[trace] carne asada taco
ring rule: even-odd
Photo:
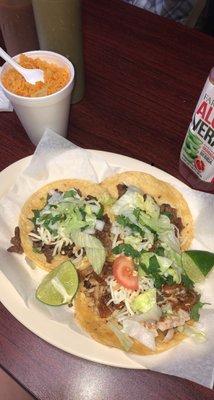
[[[192,324],[192,312],[197,305],[200,297],[194,288],[194,284],[187,276],[182,264],[182,250],[188,249],[193,236],[193,221],[188,206],[180,193],[170,185],[147,174],[136,172],[125,172],[106,179],[101,185],[114,199],[113,205],[109,206],[108,236],[111,243],[111,249],[100,274],[96,276],[90,267],[83,270],[80,275],[81,282],[75,300],[76,320],[94,339],[103,344],[119,348],[142,355],[153,354],[164,351],[178,344],[185,336],[185,329]]]
[[[53,269],[65,260],[70,259],[79,267],[83,268],[90,265],[99,273],[104,263],[106,254],[104,247],[101,242],[97,237],[105,227],[105,221],[107,216],[103,215],[103,208],[99,200],[104,190],[98,184],[84,180],[72,179],[70,180],[62,180],[51,183],[41,188],[28,199],[22,208],[19,223],[19,228],[20,232],[15,231],[17,238],[20,233],[21,246],[27,258],[37,266],[49,271]],[[16,239],[12,238],[12,243]]]

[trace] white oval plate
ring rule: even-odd
[[[14,288],[0,270],[0,299],[2,303],[15,318],[31,331],[49,343],[71,354],[96,362],[117,367],[130,368],[137,368],[142,369],[144,367],[131,359],[122,351],[117,349],[107,347],[96,342],[90,338],[69,328],[68,326],[49,319],[37,310],[32,310],[26,307],[23,301]],[[88,150],[94,154],[101,156],[113,167],[121,167],[125,170],[135,170],[149,173],[172,184],[176,184],[184,188],[186,185],[165,172],[158,169],[141,161],[117,154],[92,150]],[[8,167],[0,173],[0,198],[4,195],[14,183],[17,176],[30,163],[31,155],[16,162]],[[0,265],[2,261],[0,258]]]

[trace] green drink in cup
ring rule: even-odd
[[[40,47],[43,50],[50,50],[61,54],[69,59],[75,67],[75,78],[74,89],[72,93],[72,103],[76,103],[80,101],[84,94],[84,69],[82,45],[81,11],[81,0],[32,0],[33,7]]]

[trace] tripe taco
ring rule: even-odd
[[[81,280],[78,292],[75,299],[76,320],[94,339],[103,344],[119,348],[142,355],[153,354],[164,351],[178,344],[185,336],[186,331],[190,328],[200,297],[194,288],[194,284],[187,276],[182,263],[182,251],[187,250],[193,237],[193,220],[188,206],[182,195],[169,184],[159,180],[150,175],[138,172],[126,172],[109,177],[101,183],[102,188],[108,191],[111,197],[107,210],[111,220],[110,232],[111,248],[101,273],[97,276],[88,268],[81,272]]]
[[[102,268],[105,258],[105,250],[100,240],[96,238],[103,229],[107,218],[103,213],[103,208],[99,200],[104,191],[98,184],[85,180],[72,179],[68,180],[61,180],[48,184],[37,191],[27,200],[22,209],[19,221],[19,231],[16,236],[20,235],[21,245],[27,259],[35,265],[48,271],[53,269],[65,260],[70,259],[79,267],[82,268],[91,265],[98,273]]]

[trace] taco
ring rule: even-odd
[[[75,301],[76,320],[94,339],[103,344],[123,349],[141,355],[153,354],[164,351],[178,344],[184,337],[186,326],[192,324],[191,316],[192,310],[196,307],[200,297],[194,288],[194,284],[187,276],[182,266],[182,251],[188,249],[193,236],[193,220],[188,206],[182,195],[170,185],[155,178],[150,175],[138,172],[124,172],[107,179],[101,183],[103,189],[108,190],[111,199],[107,205],[109,218],[111,248],[100,274],[95,276],[89,267],[83,270],[80,275],[81,281]]]
[[[106,254],[105,249],[100,240],[96,238],[106,225],[107,216],[103,214],[103,207],[99,200],[104,191],[98,184],[84,180],[71,179],[53,182],[43,187],[33,194],[25,203],[21,211],[18,228],[16,228],[15,236],[12,240],[12,244],[17,243],[20,235],[20,240],[23,251],[28,260],[35,265],[48,271],[53,269],[67,259],[71,259],[78,268],[84,268],[90,265],[99,273],[104,263]],[[9,251],[15,251],[10,248]]]

